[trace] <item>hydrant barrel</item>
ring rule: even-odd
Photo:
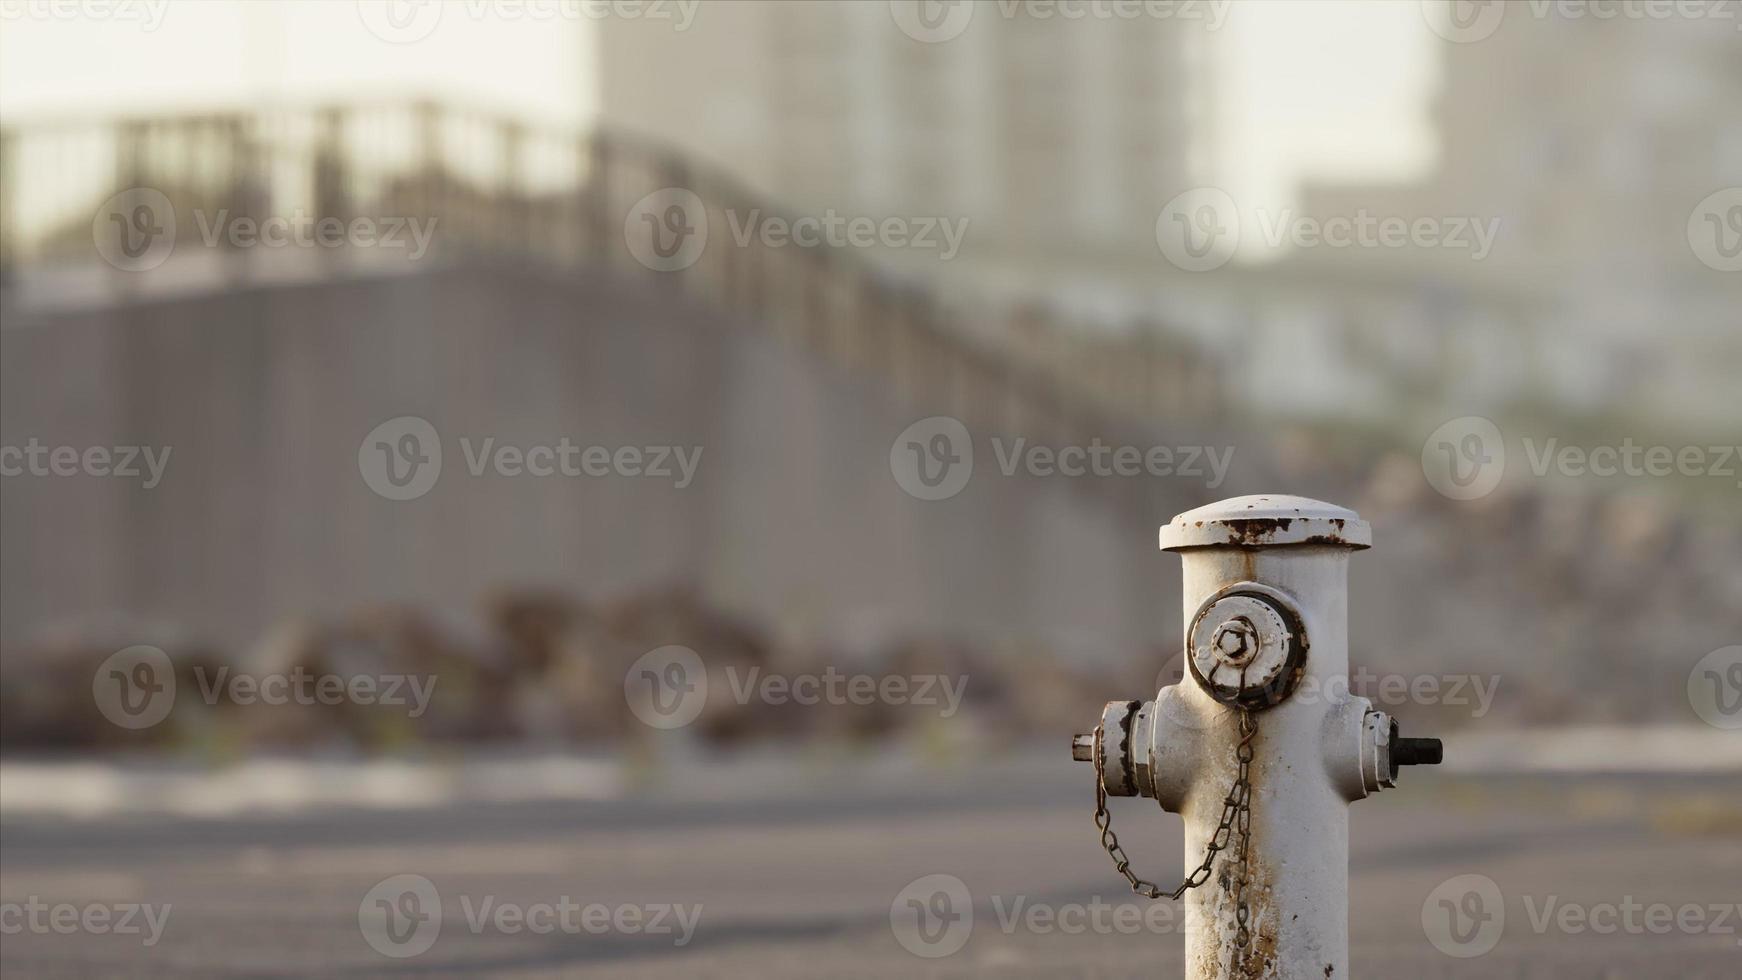
[[[1236,498],[1182,514],[1161,530],[1161,548],[1182,554],[1187,643],[1202,642],[1204,616],[1217,617],[1228,596],[1249,594],[1293,620],[1274,632],[1297,631],[1298,656],[1286,664],[1282,690],[1273,691],[1256,717],[1250,796],[1251,845],[1244,896],[1248,924],[1245,947],[1238,946],[1236,895],[1216,878],[1186,894],[1187,978],[1270,977],[1303,980],[1349,976],[1347,948],[1348,787],[1327,776],[1325,733],[1346,727],[1350,703],[1334,704],[1322,694],[1348,678],[1347,569],[1350,554],[1371,545],[1370,529],[1353,511],[1302,498],[1273,496]],[[1178,803],[1184,819],[1187,868],[1194,865],[1217,832],[1239,737],[1230,706],[1214,697],[1215,688],[1200,682],[1180,684],[1181,715],[1198,723],[1199,767]],[[1186,655],[1195,667],[1224,657],[1220,649],[1191,646]]]

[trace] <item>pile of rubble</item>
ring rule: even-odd
[[[963,695],[959,712],[949,719],[951,731],[1006,735],[1051,731],[1098,704],[1107,679],[1073,672],[1052,658],[935,639],[897,641],[867,655],[775,642],[768,630],[707,604],[687,590],[661,590],[596,605],[555,593],[517,592],[488,596],[475,616],[441,615],[404,606],[369,606],[331,622],[302,621],[278,626],[233,661],[185,637],[163,631],[130,633],[115,627],[42,645],[8,662],[0,707],[0,743],[9,753],[147,746],[227,755],[256,750],[396,751],[419,746],[502,743],[584,747],[655,735],[629,708],[624,685],[632,664],[650,650],[675,644],[698,652],[709,674],[706,706],[685,732],[710,745],[730,746],[765,739],[868,739],[907,736],[941,728],[937,711],[867,699],[818,708],[799,700],[736,696],[755,678],[837,675],[937,677]],[[143,730],[128,730],[106,721],[92,700],[93,681],[115,651],[142,642],[162,648],[174,666],[175,707],[162,722]],[[358,677],[370,678],[373,703],[307,694]],[[274,689],[265,679],[289,678]]]

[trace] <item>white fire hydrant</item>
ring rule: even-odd
[[[1111,701],[1096,732],[1074,739],[1073,758],[1097,763],[1096,824],[1117,869],[1140,895],[1185,898],[1186,978],[1273,978],[1311,980],[1348,977],[1348,804],[1393,785],[1400,766],[1440,762],[1439,740],[1399,738],[1394,720],[1348,690],[1347,569],[1350,552],[1370,547],[1370,528],[1351,510],[1287,495],[1233,498],[1182,514],[1160,530],[1161,549],[1182,553],[1188,677],[1159,691],[1153,702]],[[1163,889],[1138,877],[1112,831],[1104,797],[1141,795],[1184,817],[1187,878],[1176,889]]]

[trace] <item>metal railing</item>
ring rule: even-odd
[[[0,197],[5,214],[0,270],[8,283],[36,268],[100,263],[92,221],[112,194],[136,187],[164,193],[180,217],[173,234],[222,266],[222,280],[240,287],[261,274],[264,249],[244,250],[211,233],[211,223],[300,215],[349,221],[361,217],[438,220],[434,251],[443,259],[504,261],[562,272],[601,270],[679,289],[694,301],[846,365],[882,375],[901,398],[1042,436],[1105,433],[1110,422],[1214,419],[1221,405],[1213,368],[1198,352],[1143,323],[1130,330],[1088,329],[1042,308],[947,307],[935,292],[889,272],[870,259],[826,246],[772,248],[757,240],[705,249],[694,265],[670,273],[641,266],[626,245],[624,222],[635,202],[659,188],[683,187],[697,194],[721,229],[726,211],[778,213],[730,175],[644,141],[611,132],[536,128],[506,117],[414,102],[50,123],[0,130]],[[362,250],[321,249],[317,270],[366,261]]]

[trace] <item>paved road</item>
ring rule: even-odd
[[[1082,769],[1028,753],[980,771],[864,767],[852,757],[793,765],[784,778],[767,779],[768,767],[715,767],[694,781],[677,779],[625,801],[314,813],[201,821],[150,816],[83,821],[10,818],[0,828],[0,901],[171,905],[158,942],[147,949],[141,936],[22,930],[0,942],[0,970],[11,976],[362,976],[371,975],[693,977],[1179,977],[1182,941],[1168,908],[1132,928],[1146,905],[1125,893],[1095,843]],[[1742,974],[1742,922],[1707,908],[1742,901],[1742,782],[1733,777],[1482,777],[1418,772],[1399,791],[1357,806],[1353,822],[1352,968],[1357,977],[1733,977]],[[972,896],[973,928],[958,952],[929,960],[904,949],[891,925],[891,902],[913,880],[933,873],[957,876]],[[1460,874],[1485,874],[1499,886],[1505,919],[1496,945],[1484,955],[1459,959],[1436,949],[1423,928],[1423,907],[1438,884]],[[404,873],[427,877],[441,901],[440,930],[418,955],[391,959],[372,948],[359,925],[359,905],[377,882]],[[1138,801],[1117,801],[1116,818],[1140,863],[1165,876],[1180,873],[1178,820]],[[566,897],[573,931],[530,932],[516,915],[552,926]],[[665,929],[700,904],[691,934],[639,932],[659,917]],[[1694,907],[1710,924],[1651,932]],[[590,915],[637,915],[608,927]]]

